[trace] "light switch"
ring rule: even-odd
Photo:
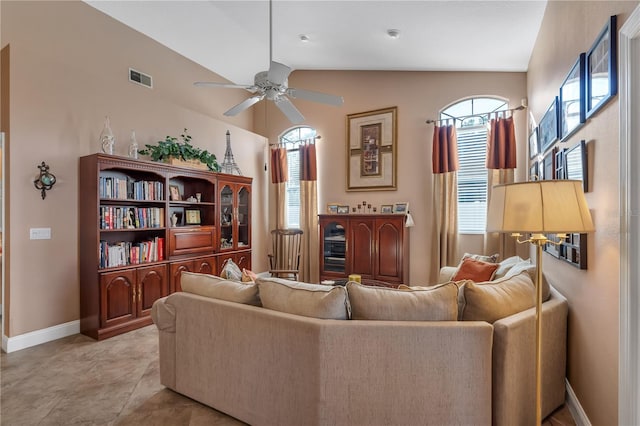
[[[30,239],[32,240],[47,239],[51,239],[51,228],[30,228]]]

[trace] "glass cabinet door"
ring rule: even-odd
[[[237,194],[238,202],[238,206],[237,210],[238,214],[237,220],[238,232],[237,242],[238,248],[242,248],[250,246],[250,192],[247,187],[240,187],[240,188]]]
[[[233,219],[234,221],[233,212],[234,212],[233,205],[233,191],[231,185],[226,185],[221,188],[220,195],[220,250],[226,250],[233,249],[234,242],[233,227]]]
[[[343,224],[341,223],[330,221],[324,226],[323,239],[323,255],[324,265],[323,272],[330,272],[344,274],[346,270],[346,247],[345,228]]]

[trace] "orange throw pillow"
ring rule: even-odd
[[[476,282],[490,281],[494,275],[499,266],[497,263],[489,263],[469,258],[465,258],[461,264],[458,270],[452,279],[454,281],[458,281],[467,279]]]

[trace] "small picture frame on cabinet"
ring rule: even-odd
[[[338,206],[337,207],[337,214],[348,214],[349,212],[349,206],[347,205],[340,205]]]
[[[408,210],[409,203],[407,202],[396,202],[398,203],[394,203],[393,209],[393,213],[396,214],[406,214]]]
[[[381,205],[381,206],[380,210],[381,214],[392,214],[393,212],[393,205]]]
[[[185,224],[188,225],[200,225],[201,223],[200,209],[185,209]]]
[[[182,199],[180,194],[180,190],[178,186],[176,185],[171,185],[169,186],[170,192],[170,200],[173,201],[181,201]]]
[[[327,206],[327,214],[337,214],[338,212],[338,204],[334,203],[329,203]]]

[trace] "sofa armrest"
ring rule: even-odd
[[[171,297],[169,296],[156,300],[152,306],[151,315],[153,321],[158,328],[159,342],[160,372],[160,378],[161,384],[175,390],[176,380],[176,312],[175,307],[167,300]]]
[[[439,270],[438,284],[443,283],[450,281],[455,274],[459,267],[455,266],[444,266]]]
[[[499,320],[494,323],[493,364],[493,425],[533,424],[535,417],[535,381],[535,307]],[[566,299],[555,290],[551,288],[551,298],[542,305],[542,416],[545,417],[565,401],[566,351],[568,305]]]

